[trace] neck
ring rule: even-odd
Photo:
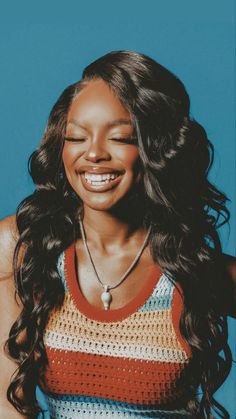
[[[137,212],[137,211],[130,214],[130,210],[124,213],[123,211],[118,211],[119,217],[116,211],[100,211],[94,210],[85,206],[84,209],[83,223],[86,235],[87,242],[101,252],[101,253],[114,254],[120,251],[120,249],[133,244],[140,244],[144,238],[148,230],[143,225],[143,221]]]

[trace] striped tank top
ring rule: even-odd
[[[189,385],[191,373],[191,351],[179,330],[179,320],[183,306],[181,293],[171,280],[154,265],[144,289],[132,300],[122,308],[106,311],[93,306],[88,302],[81,292],[77,277],[75,265],[75,246],[73,244],[60,255],[58,262],[58,271],[65,288],[65,298],[62,306],[51,313],[44,334],[44,342],[48,359],[48,364],[45,374],[45,382],[42,388],[46,398],[51,418],[59,419],[126,418],[187,418],[191,417],[186,408],[189,395]]]

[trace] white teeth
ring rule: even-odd
[[[90,180],[87,180],[88,183],[94,186],[99,186],[104,185],[104,182],[100,182],[98,181],[94,182]]]
[[[86,171],[84,175],[86,180],[89,184],[96,186],[100,186],[104,184],[104,183],[108,183],[112,180],[116,178],[119,175],[114,173],[100,174],[94,174],[86,173]]]

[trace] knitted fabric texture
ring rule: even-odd
[[[45,383],[42,387],[47,399],[51,417],[64,419],[81,418],[129,418],[136,417],[181,418],[190,417],[185,408],[189,395],[189,386],[191,371],[191,351],[179,332],[179,321],[183,305],[181,293],[174,283],[154,265],[144,289],[130,302],[123,308],[105,311],[92,306],[81,293],[75,270],[75,248],[73,244],[60,255],[58,262],[58,270],[65,287],[65,297],[62,307],[51,313],[44,335],[44,340],[48,361],[45,377]]]

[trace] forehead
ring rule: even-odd
[[[108,122],[115,119],[119,119],[131,124],[131,117],[129,112],[122,103],[109,85],[100,79],[99,79],[89,81],[75,97],[68,112],[67,123],[70,124],[76,121],[85,123],[91,121],[102,120]]]

